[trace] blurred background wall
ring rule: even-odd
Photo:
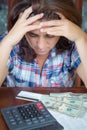
[[[4,34],[7,29],[7,15],[8,11],[7,0],[0,0],[0,36],[1,34],[2,36],[3,32]]]
[[[82,26],[85,32],[87,33],[87,0],[84,0],[82,13],[83,21],[83,26]]]

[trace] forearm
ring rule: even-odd
[[[5,77],[7,69],[7,66],[6,66],[10,53],[12,49],[11,45],[9,44],[7,39],[6,38],[4,39],[3,40],[0,44],[0,85],[1,85]]]
[[[87,66],[87,64],[84,63],[87,63],[87,34],[83,32],[83,36],[80,37],[79,40],[76,41],[76,45],[80,56],[81,60],[84,64],[85,65]]]
[[[84,69],[86,73],[86,77],[87,75],[87,34],[84,32],[82,32],[82,36],[79,38],[80,39],[75,42],[78,50],[79,56],[80,54],[81,61],[83,65]]]

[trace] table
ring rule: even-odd
[[[63,92],[67,92],[82,93],[87,93],[87,89],[85,88],[73,88],[75,87],[71,88],[49,88],[45,87],[41,88],[40,87],[34,88],[27,87],[29,88],[17,87],[18,88],[14,87],[9,88],[5,87],[1,87],[0,90],[0,109],[5,107],[10,106],[17,105],[29,102],[29,101],[22,100],[14,98],[16,97],[16,96],[21,90],[26,91],[37,92],[35,93],[49,94],[51,92],[55,93],[59,92],[57,93]],[[8,130],[7,126],[6,125],[1,114],[1,111],[0,114],[0,130]]]

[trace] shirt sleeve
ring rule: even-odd
[[[17,59],[18,55],[17,53],[18,47],[14,47],[11,52],[7,63],[7,68],[8,66],[9,71],[11,71],[17,63]]]
[[[77,48],[75,44],[73,44],[71,51],[71,68],[77,69],[79,65],[81,62],[81,61]]]

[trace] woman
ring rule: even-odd
[[[7,86],[11,87],[13,86],[20,87],[36,87],[40,86],[41,87],[45,86],[48,87],[70,87],[74,86],[75,82],[75,77],[76,73],[78,74],[83,81],[86,87],[87,85],[87,61],[85,61],[85,60],[87,56],[87,38],[86,33],[82,31],[80,27],[81,25],[81,17],[76,8],[72,0],[63,0],[65,1],[57,0],[21,0],[14,0],[11,11],[9,12],[8,23],[8,28],[9,32],[2,41],[0,45],[0,84],[2,85],[3,82],[6,77]]]

